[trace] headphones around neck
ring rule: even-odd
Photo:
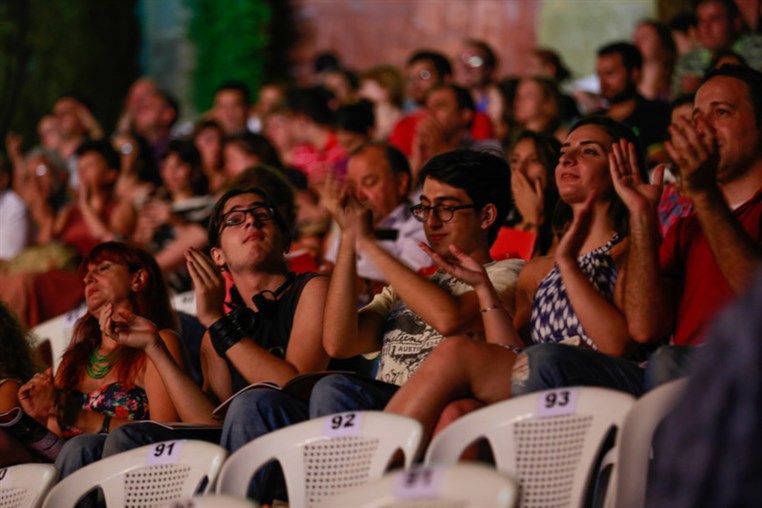
[[[272,314],[275,310],[278,299],[293,283],[296,276],[295,272],[288,272],[286,279],[275,291],[265,290],[258,293],[252,296],[252,301],[257,308],[258,309],[257,314]]]

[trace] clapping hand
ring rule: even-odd
[[[580,254],[580,250],[586,239],[589,233],[592,222],[592,213],[596,195],[595,192],[591,192],[582,206],[575,214],[571,224],[568,229],[561,238],[556,249],[555,258],[556,262],[560,264],[564,261],[570,261],[576,264],[576,261]]]
[[[453,256],[453,260],[448,260],[437,253],[424,243],[419,243],[420,248],[426,252],[438,266],[454,277],[474,287],[483,286],[491,283],[484,267],[454,244],[449,245],[449,250]]]
[[[193,282],[196,296],[197,316],[200,322],[207,328],[224,315],[224,300],[226,293],[225,280],[219,269],[210,258],[198,250],[192,248],[186,251],[186,264]]]
[[[671,139],[665,142],[665,147],[670,157],[678,167],[681,179],[681,190],[687,194],[697,191],[704,191],[716,186],[716,182],[719,162],[719,153],[714,130],[702,115],[696,115],[692,121],[682,117],[669,127]]]
[[[623,139],[612,145],[612,151],[609,155],[609,163],[610,171],[615,190],[627,208],[632,212],[642,211],[655,213],[662,195],[664,167],[659,165],[654,173],[652,185],[642,180],[638,165],[638,161],[634,144]]]

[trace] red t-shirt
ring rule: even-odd
[[[719,269],[704,235],[696,215],[692,214],[680,220],[668,231],[660,248],[660,263],[664,274],[675,281],[677,294],[680,295],[672,341],[676,345],[700,345],[703,341],[704,330],[719,311],[736,296]],[[756,195],[733,212],[744,229],[756,243],[762,238],[762,188]]]
[[[389,143],[400,150],[409,158],[412,154],[412,149],[418,122],[427,114],[424,109],[420,109],[410,114],[405,116],[396,123],[389,138]],[[494,138],[494,130],[490,119],[486,114],[479,112],[475,112],[473,118],[470,133],[471,138],[476,141],[490,140]]]

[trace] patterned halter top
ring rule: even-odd
[[[533,343],[559,342],[577,336],[587,345],[594,349],[597,349],[592,340],[585,332],[570,303],[557,263],[541,282],[539,286],[533,302],[531,316],[531,339]],[[599,293],[608,301],[612,301],[617,275],[617,270],[610,254],[612,248],[621,240],[617,233],[606,244],[578,258],[578,264]]]

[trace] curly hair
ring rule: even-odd
[[[20,322],[14,313],[4,303],[0,302],[0,346],[0,378],[10,378],[25,381],[32,377],[37,370],[30,344]]]

